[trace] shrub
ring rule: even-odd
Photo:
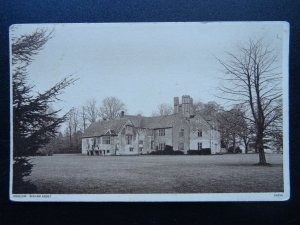
[[[179,150],[175,151],[173,151],[173,155],[184,155],[184,152]]]
[[[232,146],[228,148],[228,153],[234,154],[241,153],[242,153],[242,150],[238,147],[235,148],[235,150],[233,146]]]
[[[188,150],[187,154],[192,155],[210,155],[211,153],[211,149],[209,148],[204,148],[200,150]]]
[[[172,146],[166,145],[166,146],[164,150],[161,150],[150,152],[150,155],[182,155],[185,153],[182,151],[178,151],[180,150],[174,151]]]
[[[24,180],[25,177],[30,176],[32,169],[33,165],[29,162],[31,161],[25,157],[17,157],[14,159],[13,170],[14,171],[13,178],[13,193],[17,194],[24,193],[36,193],[37,189],[37,187],[29,181]]]
[[[53,155],[53,151],[50,149],[43,147],[45,148],[41,148],[38,150],[37,151],[35,155],[40,156],[52,156]]]
[[[242,151],[238,146],[235,150],[235,153],[242,153]]]

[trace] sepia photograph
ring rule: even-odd
[[[287,201],[290,196],[289,159],[289,95],[289,24],[285,22],[164,22],[154,23],[139,23],[17,24],[10,26],[11,128],[10,197],[12,201],[122,202],[233,201]]]

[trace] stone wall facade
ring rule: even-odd
[[[184,95],[180,104],[178,96],[174,98],[174,114],[167,116],[145,118],[145,122],[143,123],[143,118],[135,116],[128,116],[128,120],[123,118],[111,121],[111,128],[109,121],[103,123],[107,128],[103,129],[101,122],[98,128],[104,132],[97,135],[97,126],[93,131],[92,136],[87,135],[82,138],[82,154],[89,155],[135,155],[148,154],[154,151],[164,150],[166,146],[171,146],[175,150],[183,151],[186,155],[189,150],[211,149],[211,153],[214,154],[221,152],[220,134],[213,122],[206,121],[201,116],[194,113],[193,108],[193,100],[189,95]],[[119,125],[125,123],[119,131],[115,129],[121,126]],[[125,115],[122,112],[122,117]]]

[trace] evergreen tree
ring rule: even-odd
[[[27,68],[34,59],[35,56],[41,51],[48,40],[52,38],[52,32],[43,29],[37,30],[31,34],[24,35],[12,38],[12,61],[13,103],[13,156],[14,160],[13,169],[13,193],[19,193],[34,192],[34,186],[28,182],[24,182],[24,177],[29,176],[31,172],[32,166],[28,157],[35,155],[37,150],[45,145],[57,134],[57,130],[61,123],[65,122],[66,116],[58,117],[59,110],[51,110],[50,104],[59,100],[58,97],[66,87],[74,83],[75,79],[69,76],[57,83],[52,87],[44,92],[35,94],[33,92],[34,85],[28,84],[28,73]]]

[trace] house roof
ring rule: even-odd
[[[135,127],[142,128],[154,129],[167,128],[173,127],[174,124],[180,122],[185,122],[186,118],[180,114],[173,114],[171,115],[161,116],[149,117],[126,115],[122,118],[106,121],[102,121],[91,124],[86,130],[83,135],[83,137],[91,137],[107,135],[117,135],[121,130],[124,125],[129,122]],[[202,119],[206,126],[211,126],[208,122],[199,115],[195,116]]]
[[[117,135],[124,125],[127,123],[128,119],[123,118],[119,118],[121,119],[106,121],[101,121],[93,123],[86,129],[83,135],[83,137],[91,137],[107,135]]]
[[[166,128],[173,127],[174,124],[180,120],[184,120],[186,119],[182,116],[178,114],[173,114],[171,115],[160,116],[152,117],[144,117],[142,121],[141,127],[153,129]]]
[[[137,127],[141,127],[142,121],[144,117],[140,116],[128,115],[124,115],[124,116],[123,118],[131,121],[133,125],[133,126]]]

